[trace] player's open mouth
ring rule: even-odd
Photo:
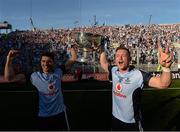
[[[119,64],[123,64],[123,61],[119,61]]]

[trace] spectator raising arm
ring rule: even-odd
[[[20,81],[22,82],[23,81],[24,83],[25,79],[25,75],[23,74],[15,74],[13,67],[13,64],[12,63],[14,58],[18,52],[17,50],[10,50],[7,56],[5,67],[4,73],[4,77],[5,81],[12,82],[20,82]]]

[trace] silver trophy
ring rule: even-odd
[[[87,62],[89,59],[89,53],[97,49],[98,49],[101,44],[103,37],[103,36],[97,34],[87,33],[79,32],[74,35],[76,35],[75,38],[76,42],[81,50],[82,50],[82,59],[81,57],[80,62]]]

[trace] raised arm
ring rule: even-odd
[[[24,82],[25,80],[25,75],[23,74],[15,74],[13,67],[13,64],[12,63],[14,58],[18,52],[17,50],[10,50],[7,56],[5,67],[4,72],[4,77],[5,81],[10,82]]]
[[[74,63],[77,59],[77,55],[75,50],[72,46],[70,49],[71,57],[66,63],[65,66],[66,70],[70,70],[70,69]]]
[[[100,55],[100,64],[103,69],[107,72],[109,72],[108,69],[109,64],[106,56],[106,53],[103,51]]]
[[[160,76],[156,77],[152,77],[149,82],[149,86],[156,88],[164,89],[169,87],[172,81],[172,74],[170,68],[173,61],[172,62],[173,57],[173,53],[169,51],[169,49],[170,48],[166,47],[164,52],[162,48],[160,45],[160,41],[158,41],[158,47],[159,53],[160,63],[162,67],[162,72]]]

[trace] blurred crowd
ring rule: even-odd
[[[20,52],[17,58],[13,62],[16,68],[16,72],[23,72],[30,73],[35,70],[39,67],[39,62],[40,54],[44,51],[51,51],[55,53],[56,64],[60,65],[66,62],[67,58],[70,56],[69,47],[74,46],[77,52],[79,60],[83,57],[82,49],[78,45],[76,40],[76,36],[78,32],[97,34],[103,36],[107,40],[105,44],[105,48],[108,55],[109,60],[112,61],[114,56],[115,50],[120,44],[125,45],[131,51],[132,61],[133,64],[157,64],[158,60],[157,39],[160,39],[162,47],[169,46],[171,51],[173,51],[175,64],[178,60],[178,49],[174,47],[174,43],[180,44],[180,24],[174,24],[158,25],[152,24],[150,25],[133,25],[111,26],[100,26],[82,27],[78,27],[71,29],[53,29],[43,30],[37,29],[25,31],[20,31],[16,30],[7,34],[0,33],[0,74],[4,73],[3,72],[7,53],[11,49],[18,49]],[[99,48],[95,49],[91,49],[88,56],[88,62],[84,64],[85,63],[78,63],[74,65],[92,66],[89,70],[91,72],[99,63],[99,57],[100,53]]]

